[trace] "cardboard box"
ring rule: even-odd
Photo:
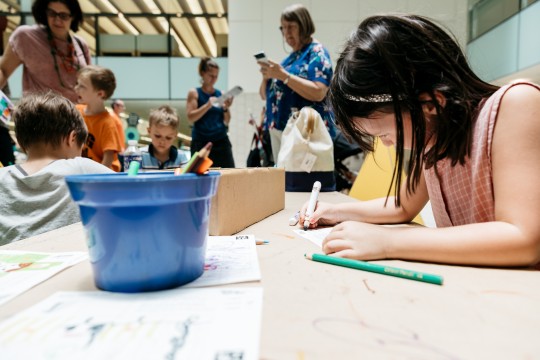
[[[261,220],[283,209],[285,205],[285,173],[283,168],[246,168],[244,169],[222,169],[217,192],[212,201],[210,216],[209,235],[232,235]]]

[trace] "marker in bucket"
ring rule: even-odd
[[[195,152],[190,160],[184,168],[182,169],[181,174],[192,173],[201,174],[205,173],[212,164],[212,160],[208,158],[208,156],[212,147],[212,143],[208,142],[199,152]],[[174,175],[179,175],[177,170]]]
[[[138,173],[140,167],[140,163],[137,161],[131,161],[129,165],[128,176],[136,176]]]

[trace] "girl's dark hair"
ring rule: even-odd
[[[290,22],[296,22],[299,26],[299,33],[300,39],[303,44],[308,43],[315,31],[315,26],[309,12],[306,7],[301,4],[294,4],[287,7],[283,10],[281,15],[281,19]]]
[[[26,150],[37,144],[51,144],[54,148],[59,147],[62,141],[73,131],[75,131],[77,144],[82,146],[86,140],[88,133],[87,128],[80,113],[75,107],[72,102],[60,95],[52,91],[44,93],[36,93],[26,94],[21,98],[20,102],[15,108],[13,114],[13,120],[15,124],[15,131],[17,140],[22,149]]]
[[[219,65],[213,60],[209,57],[202,57],[198,67],[199,75],[201,76],[211,68],[219,69]]]
[[[440,159],[449,158],[452,165],[463,164],[470,153],[473,122],[480,102],[499,88],[481,80],[470,68],[465,57],[456,40],[441,28],[426,18],[413,15],[385,15],[370,17],[364,20],[348,40],[337,62],[329,93],[329,98],[336,116],[336,121],[346,136],[354,140],[366,151],[373,151],[374,139],[353,121],[353,117],[368,118],[375,112],[394,113],[396,125],[396,166],[391,183],[396,184],[396,205],[400,207],[399,185],[402,179],[404,156],[404,126],[402,112],[410,112],[413,132],[409,166],[406,170],[408,193],[412,193],[418,185],[423,167],[430,168]],[[442,93],[446,99],[445,107],[435,101],[429,102],[435,107],[437,115],[435,119],[427,120],[421,106],[426,103],[419,99],[420,93],[425,93],[435,100],[435,91]],[[354,101],[351,97],[367,97],[379,94],[390,94],[393,99],[387,102]],[[436,139],[433,147],[426,151],[426,136],[432,136]],[[433,134],[426,134],[426,121],[433,121]]]
[[[72,21],[70,27],[73,32],[77,32],[80,26],[83,22],[83,14],[80,6],[78,0],[35,0],[32,6],[32,13],[36,23],[43,25],[48,28],[47,11],[49,3],[54,2],[58,2],[62,3],[67,6],[70,12],[72,17]]]

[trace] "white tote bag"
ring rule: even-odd
[[[286,176],[286,191],[311,191],[315,181],[320,181],[322,185],[321,191],[335,191],[333,143],[330,135],[319,113],[310,107],[304,107],[299,111],[292,114],[283,132],[276,166],[285,168]]]

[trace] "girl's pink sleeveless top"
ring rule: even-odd
[[[518,84],[527,84],[540,89],[538,85],[522,82],[517,82],[502,87],[486,100],[473,127],[473,140],[470,157],[463,166],[458,164],[452,167],[450,159],[444,159],[437,162],[440,178],[437,177],[433,167],[429,170],[423,169],[434,217],[437,227],[445,227],[493,221],[495,220],[495,215],[491,153],[493,134],[501,101],[504,95],[509,88]]]

